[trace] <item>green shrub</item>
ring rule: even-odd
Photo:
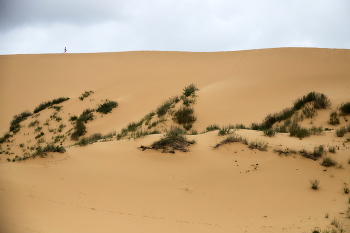
[[[151,148],[156,150],[159,149],[163,150],[163,152],[169,152],[174,153],[175,149],[183,152],[187,152],[188,150],[189,145],[196,143],[193,141],[189,141],[184,134],[186,133],[185,131],[181,129],[176,127],[172,127],[168,133],[162,138],[158,141],[152,143]]]
[[[218,130],[221,128],[216,124],[212,124],[214,125],[210,125],[206,127],[206,132],[215,131],[213,130]]]
[[[328,157],[323,158],[323,160],[321,164],[323,166],[327,167],[336,166],[337,164],[337,163],[333,158],[326,156]]]
[[[274,130],[270,129],[266,130],[264,130],[264,135],[270,137],[271,137],[275,136],[276,132]]]
[[[102,134],[98,133],[96,133],[88,137],[83,137],[78,141],[80,142],[76,143],[77,145],[82,146],[83,146],[94,143],[103,138]]]
[[[99,107],[95,110],[98,112],[106,114],[112,111],[112,109],[117,107],[118,105],[119,104],[115,101],[112,101],[106,100],[105,103],[102,104],[98,106]]]
[[[341,108],[339,108],[341,112],[343,115],[347,115],[350,114],[350,102],[346,102],[348,103],[344,103],[339,107]]]
[[[40,133],[36,135],[35,139],[37,139],[43,136],[44,134],[45,133],[41,132]]]
[[[290,136],[294,137],[298,137],[300,139],[307,137],[311,136],[310,135],[310,133],[308,129],[301,127],[298,123],[294,122],[289,128],[289,130]]]
[[[44,152],[57,152],[62,153],[66,152],[65,148],[61,146],[55,146],[55,145],[51,143],[52,144],[48,144],[41,150]]]
[[[86,132],[86,127],[83,120],[81,119],[77,119],[75,124],[73,133],[71,135],[71,139],[74,140],[78,140],[79,137],[84,135],[87,131]]]
[[[336,153],[336,150],[334,146],[330,146],[328,151],[331,153]]]
[[[21,126],[20,125],[21,122],[27,119],[27,117],[31,116],[32,114],[32,113],[28,111],[25,111],[19,114],[14,116],[13,119],[10,124],[10,132],[18,132]]]
[[[85,123],[89,122],[87,121],[92,121],[94,118],[93,112],[96,110],[93,109],[85,109],[82,114],[81,114],[77,120],[79,119],[80,120],[84,122]]]
[[[28,126],[29,127],[34,127],[34,126],[39,124],[39,121],[37,120],[30,122]]]
[[[156,114],[159,116],[157,117],[161,117],[165,115],[172,106],[173,102],[174,101],[170,99],[166,101],[164,101],[156,110]]]
[[[319,182],[320,184],[319,180],[316,179],[308,181],[310,182],[311,186],[312,189],[317,190],[319,189]]]
[[[317,115],[317,112],[314,107],[305,107],[301,109],[303,110],[302,111],[303,115],[307,118],[312,118]]]
[[[223,145],[235,142],[242,142],[244,140],[241,136],[234,134],[230,134],[232,135],[229,135],[223,140],[214,146],[214,148],[217,148]]]
[[[69,120],[70,121],[75,121],[79,118],[78,117],[74,115],[75,116],[71,116]]]
[[[60,98],[52,100],[52,101],[45,102],[40,104],[39,106],[34,109],[34,113],[37,113],[55,104],[58,104],[68,100],[70,99],[67,97],[60,97]]]
[[[331,125],[339,125],[340,123],[337,112],[335,111],[333,111],[330,115],[330,120],[327,122]]]
[[[313,126],[310,128],[309,127],[309,131],[311,135],[321,135],[323,132],[324,131],[322,126],[319,127]]]
[[[314,147],[314,154],[313,152],[314,157],[318,158],[322,156],[325,152],[325,149],[323,145],[318,145],[320,146]]]
[[[263,141],[256,140],[251,142],[250,142],[248,146],[249,149],[257,149],[261,151],[266,151],[267,149],[268,143]]]
[[[315,92],[311,92],[306,95],[296,100],[294,103],[293,109],[296,110],[300,110],[305,104],[310,102],[314,102],[314,104],[313,104],[315,109],[321,109],[321,108],[325,109],[330,106],[330,101],[326,95],[319,93]]]
[[[345,126],[343,126],[337,129],[336,130],[336,136],[338,137],[342,137],[348,132],[348,128]]]
[[[92,91],[85,91],[79,98],[82,102],[84,99],[85,98],[89,96],[91,96],[89,95],[95,92]]]
[[[195,90],[196,91],[199,89],[195,86],[197,85],[192,84],[188,86],[183,89],[184,93],[183,91],[183,95],[187,97],[193,94],[195,94]]]
[[[9,133],[5,133],[3,137],[0,138],[0,144],[4,142],[9,138],[13,136],[14,135],[12,135]]]
[[[223,136],[229,134],[230,134],[230,127],[223,127],[219,129],[218,136]]]
[[[191,123],[195,122],[196,118],[193,114],[194,113],[194,109],[193,108],[185,107],[181,107],[180,109],[176,111],[173,118],[176,123],[185,125],[186,124],[193,124]]]

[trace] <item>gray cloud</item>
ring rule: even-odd
[[[263,1],[249,0],[244,1],[216,0],[121,0],[117,1],[111,0],[90,1],[84,0],[48,0],[44,1],[34,0],[30,1],[22,0],[3,0],[0,4],[0,54],[27,53],[51,53],[62,52],[65,45],[70,52],[97,52],[139,50],[211,51],[220,51],[277,47],[317,47],[350,48],[350,2],[346,0],[288,0],[284,1],[272,0]]]

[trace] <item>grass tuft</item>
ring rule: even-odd
[[[195,91],[199,90],[196,86],[195,84],[192,84],[188,86],[183,89],[184,93],[183,91],[183,95],[187,97],[193,94],[195,94]]]
[[[324,157],[322,162],[321,165],[326,167],[330,167],[335,166],[338,164],[333,158],[326,156],[328,157]]]

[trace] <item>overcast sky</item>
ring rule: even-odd
[[[120,51],[149,50],[178,51],[225,51],[280,47],[304,47],[345,48],[350,49],[350,0],[0,0],[0,54],[55,53],[62,53],[66,46],[69,53],[111,52]]]

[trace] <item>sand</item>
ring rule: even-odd
[[[76,54],[0,55],[0,135],[7,133],[13,116],[27,110],[31,111],[41,103],[60,97],[70,97],[68,101],[61,103],[62,109],[57,114],[63,118],[58,122],[49,117],[55,113],[55,109],[46,109],[37,116],[32,116],[22,123],[23,127],[11,140],[1,144],[1,151],[10,151],[15,154],[0,154],[0,198],[2,210],[0,214],[0,232],[215,232],[310,232],[315,229],[342,229],[350,233],[350,219],[346,216],[350,195],[344,193],[344,185],[350,188],[350,142],[345,142],[350,136],[349,132],[343,137],[336,137],[334,129],[348,125],[349,116],[340,117],[340,126],[328,125],[329,115],[343,103],[350,101],[350,50],[306,48],[276,48],[256,50],[204,53],[143,51],[114,53]],[[64,133],[73,126],[68,117],[80,114],[84,109],[96,107],[106,99],[118,102],[118,107],[108,114],[95,114],[97,118],[86,124],[89,136],[95,133],[107,134],[114,131],[118,133],[130,123],[138,121],[168,98],[182,94],[182,90],[193,82],[198,88],[193,106],[197,118],[192,128],[199,134],[187,136],[197,141],[187,153],[179,152],[172,154],[151,150],[142,151],[138,147],[148,145],[162,137],[162,133],[151,135],[142,138],[118,140],[114,138],[81,147],[68,139],[63,142],[66,153],[50,153],[44,158],[37,157],[23,161],[7,162],[35,145],[36,127],[27,126],[37,118],[45,133],[43,145],[61,133],[48,131],[58,128],[60,124],[65,124]],[[252,150],[240,142],[225,145],[216,149],[212,148],[224,138],[215,131],[203,133],[209,125],[216,124],[220,126],[242,124],[248,128],[252,122],[260,123],[267,115],[292,106],[294,100],[312,91],[323,93],[331,99],[331,107],[317,112],[318,116],[301,122],[305,127],[318,126],[333,129],[301,140],[286,133],[278,133],[273,137],[265,137],[263,132],[247,129],[239,129],[234,132],[250,141],[261,140],[268,143],[267,151]],[[312,150],[319,145],[336,148],[336,154],[327,151],[327,155],[335,158],[342,167],[325,167],[320,165],[322,159],[315,161],[303,157],[298,154],[286,156],[273,153],[274,149]],[[309,179],[320,180],[320,190],[311,189]],[[93,94],[82,101],[78,99],[82,92],[92,90]],[[175,125],[169,117],[159,129]],[[330,223],[335,219],[341,223],[338,228]],[[43,125],[46,120],[49,125]]]

